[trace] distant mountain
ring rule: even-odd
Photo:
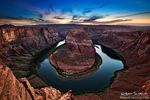
[[[14,25],[10,24],[2,24],[4,25],[0,25],[0,27],[6,28],[7,27],[16,27]]]
[[[117,28],[121,27],[132,28],[132,27],[139,28],[150,28],[150,26],[139,26],[125,25],[89,25],[75,24],[39,24],[37,25],[26,25],[23,27],[113,27]]]
[[[150,26],[138,26],[124,25],[88,25],[74,24],[45,24],[31,25],[27,25],[17,26],[10,24],[2,24],[4,25],[0,25],[0,29],[2,26],[2,28],[6,28],[10,27],[8,28],[15,27],[31,27],[46,28],[52,27],[55,28],[87,28],[91,27],[92,28],[93,27],[94,28],[98,27],[99,29],[99,27],[104,28],[108,27],[106,28],[110,27],[108,28],[124,28],[122,27],[127,28],[136,28],[149,29],[150,27]]]

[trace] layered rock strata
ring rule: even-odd
[[[50,62],[57,68],[62,70],[66,72],[70,72],[72,73],[77,72],[84,71],[90,68],[94,65],[95,61],[95,51],[94,46],[91,39],[89,38],[87,33],[84,30],[80,29],[73,29],[68,32],[68,33],[65,40],[67,42],[64,45],[56,49],[53,54],[50,55]]]
[[[47,87],[39,89],[34,89],[30,84],[26,78],[22,78],[18,80],[15,77],[10,69],[10,68],[2,66],[1,64],[0,66],[0,99],[3,100],[72,100],[72,96],[71,91],[68,92],[64,94],[60,92],[61,91],[55,89],[51,87]]]

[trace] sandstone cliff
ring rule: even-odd
[[[70,91],[64,94],[60,92],[61,91],[55,89],[51,87],[47,87],[39,89],[34,89],[30,84],[26,78],[22,78],[18,80],[15,77],[12,72],[8,67],[3,67],[5,66],[0,65],[0,100],[70,100],[72,99],[72,95]]]
[[[37,87],[46,86],[46,85],[37,75],[33,74],[35,71],[33,67],[33,65],[31,65],[33,59],[36,55],[36,54],[42,50],[51,46],[61,40],[61,38],[58,33],[59,32],[55,32],[55,30],[51,28],[11,28],[0,28],[0,62],[4,64],[4,65],[8,65],[11,69],[16,77],[19,78],[23,77],[27,77],[31,84],[35,87]],[[37,80],[39,81],[36,81]]]
[[[84,30],[80,29],[72,29],[71,31],[70,29],[67,35],[65,40],[66,42],[65,44],[57,49],[56,50],[53,54],[50,55],[50,61],[55,67],[60,69],[66,72],[69,71],[71,71],[71,73],[79,72],[84,71],[92,67],[94,67],[93,66],[95,62],[95,51],[94,46],[91,39],[89,38],[87,33]]]

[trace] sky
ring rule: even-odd
[[[95,25],[136,25],[143,26],[150,25],[150,0],[1,0],[0,3],[0,24],[5,24],[24,25],[28,25],[47,24],[74,24]]]

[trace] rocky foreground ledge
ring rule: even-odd
[[[18,80],[15,77],[10,69],[10,68],[2,66],[1,64],[0,66],[0,100],[72,100],[72,96],[71,91],[70,91],[66,93],[65,94],[60,92],[60,91],[55,89],[51,87],[47,87],[39,89],[34,89],[30,84],[26,78],[22,78]]]

